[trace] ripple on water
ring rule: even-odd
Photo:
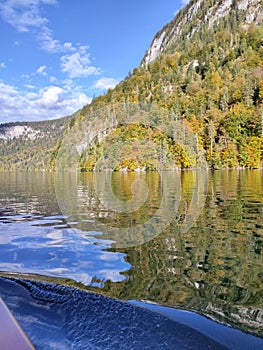
[[[14,272],[47,275],[72,279],[87,285],[98,285],[95,281],[100,280],[100,287],[108,280],[114,282],[126,280],[121,272],[128,270],[131,266],[125,260],[125,254],[119,253],[115,253],[108,251],[112,242],[95,237],[95,235],[100,235],[100,232],[88,231],[84,231],[65,226],[63,217],[56,216],[52,217],[36,217],[28,215],[11,215],[0,217],[0,225],[4,225],[4,229],[0,231],[0,242],[2,252],[0,258],[1,270],[7,272]],[[63,227],[58,228],[59,224]]]

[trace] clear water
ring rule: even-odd
[[[262,336],[263,332],[263,187],[263,174],[260,170],[246,171],[194,172],[138,173],[115,173],[111,176],[104,173],[89,174],[17,173],[0,173],[0,270],[4,276],[11,272],[19,275],[28,274],[36,279],[46,279],[65,284],[73,284],[97,291],[112,297],[125,300],[145,300],[176,308],[193,311],[257,336]]]

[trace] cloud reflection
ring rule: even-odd
[[[17,221],[12,222],[12,215],[7,223],[0,222],[0,248],[1,250],[0,263],[2,271],[16,273],[14,272],[46,275],[64,278],[69,278],[86,285],[92,284],[94,280],[105,281],[110,280],[114,282],[121,281],[126,278],[119,273],[130,269],[130,265],[124,261],[125,254],[109,252],[105,251],[110,247],[110,241],[98,239],[93,236],[94,232],[89,235],[89,232],[69,228],[63,229],[55,229],[58,220],[54,219],[54,226],[35,226],[46,220],[39,220]],[[49,217],[47,221],[50,225],[53,219]],[[111,270],[108,270],[110,261]]]

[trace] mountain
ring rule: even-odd
[[[1,170],[9,167],[18,168],[77,168],[83,170],[94,170],[99,160],[99,169],[104,169],[113,164],[116,170],[156,169],[161,168],[191,168],[205,163],[212,168],[234,168],[238,167],[257,168],[262,167],[263,129],[263,0],[193,0],[176,15],[174,19],[158,32],[139,66],[113,89],[98,97],[69,119],[62,129],[55,127],[50,135],[31,130],[32,125],[28,125],[8,131],[10,124],[0,128],[1,156]],[[39,143],[45,146],[44,157],[40,156]],[[7,139],[7,135],[15,135],[17,132],[20,136]]]
[[[155,60],[162,52],[166,51],[173,42],[184,37],[190,38],[204,27],[211,28],[219,23],[222,18],[231,16],[233,12],[238,13],[242,18],[243,25],[256,24],[262,23],[263,17],[262,0],[243,0],[239,1],[225,0],[221,1],[213,0],[202,0],[194,1],[192,0],[179,12],[175,18],[158,32],[154,38],[150,47],[142,61],[142,65],[146,65]]]
[[[73,117],[67,117],[54,120],[50,120],[39,122],[20,122],[0,124],[0,155],[1,159],[0,164],[0,170],[19,170],[34,169],[43,170],[47,169],[49,163],[53,152],[56,147],[57,142],[61,139],[66,129]]]

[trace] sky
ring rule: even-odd
[[[126,77],[134,68],[138,67],[146,51],[149,47],[156,33],[166,24],[172,20],[175,15],[190,0],[135,0],[131,1],[115,0],[0,0],[0,123],[19,121],[36,121],[57,118],[70,115],[91,101],[93,97],[104,93]]]

